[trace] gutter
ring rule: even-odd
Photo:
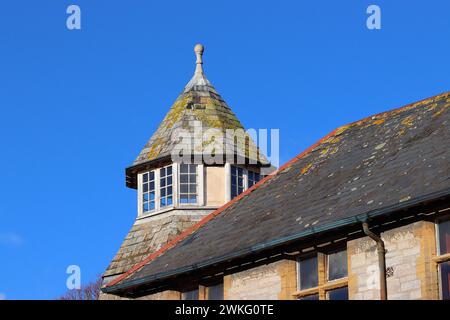
[[[423,203],[450,196],[450,188],[419,197],[390,206],[355,216],[339,220],[335,222],[316,227],[313,227],[307,230],[259,244],[218,257],[188,266],[183,267],[173,270],[152,275],[141,278],[123,282],[123,281],[113,285],[101,288],[102,292],[107,293],[113,293],[126,290],[141,285],[148,284],[157,280],[162,280],[169,277],[181,275],[181,274],[199,269],[213,266],[231,260],[278,246],[292,241],[296,241],[306,237],[333,230],[339,228],[346,227],[366,222],[379,217],[388,215],[394,212],[408,209]]]
[[[369,225],[366,221],[362,224],[364,233],[377,243],[378,261],[379,267],[380,289],[380,300],[387,300],[387,291],[386,270],[386,260],[385,256],[386,252],[384,242],[381,237],[377,235],[369,229]]]

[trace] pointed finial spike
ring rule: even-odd
[[[203,74],[203,68],[202,66],[203,62],[202,57],[204,50],[204,46],[201,44],[197,44],[194,49],[197,59],[196,62],[196,68],[195,73],[198,74]]]

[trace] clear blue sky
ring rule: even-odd
[[[280,128],[282,164],[338,126],[383,111],[450,90],[450,1],[444,0],[261,1],[173,1],[11,0],[2,2],[0,9],[0,211],[0,296],[9,299],[52,299],[65,292],[66,266],[73,264],[81,266],[83,283],[90,281],[103,271],[119,247],[136,215],[136,191],[125,188],[124,169],[129,166],[194,72],[193,45],[199,41],[205,45],[205,73],[247,128]],[[66,27],[66,7],[72,3],[80,5],[82,12],[82,31],[69,31]],[[369,4],[378,4],[382,11],[382,30],[372,32],[366,28],[366,9]]]

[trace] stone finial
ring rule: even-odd
[[[203,74],[203,66],[202,68],[203,62],[202,57],[204,50],[204,46],[201,44],[197,44],[194,49],[197,59],[196,62],[196,68],[195,73],[198,74]]]

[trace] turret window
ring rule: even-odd
[[[173,187],[172,170],[172,166],[167,166],[169,167],[161,168],[160,171],[160,207],[162,208],[173,205]]]
[[[197,169],[198,166],[195,164],[180,164],[180,204],[197,204],[198,200]]]
[[[231,166],[231,197],[232,199],[243,192],[245,188],[244,179],[244,169],[239,167],[233,166]]]
[[[142,196],[143,212],[149,212],[155,210],[155,173],[156,172],[153,171],[143,174]]]
[[[250,171],[248,171],[248,188],[250,188],[254,185],[260,181],[260,174],[256,172]]]
[[[261,177],[259,173],[255,172],[239,167],[235,166],[231,166],[231,200],[237,196],[247,189],[250,188],[258,182],[260,181]]]

